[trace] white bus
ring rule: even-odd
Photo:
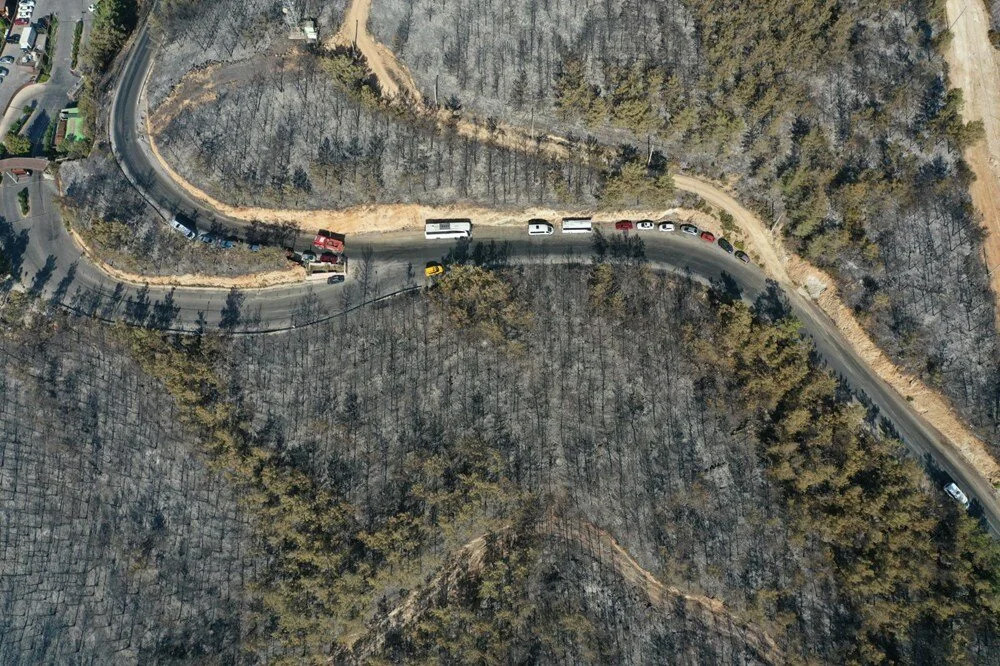
[[[592,220],[589,218],[562,218],[562,233],[592,233]]]
[[[425,221],[425,239],[446,239],[471,238],[472,222],[468,219],[433,219]]]

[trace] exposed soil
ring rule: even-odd
[[[988,36],[991,21],[983,0],[947,0],[946,7],[953,38],[946,53],[951,84],[962,89],[964,94],[963,120],[967,121],[982,120],[985,128],[985,140],[968,149],[965,157],[977,177],[970,190],[977,209],[982,213],[986,234],[984,242],[985,258],[993,289],[998,322],[1000,322],[1000,54],[991,45]]]

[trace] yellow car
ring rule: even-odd
[[[425,269],[425,277],[431,277],[443,274],[445,273],[445,268],[440,264],[428,264]]]

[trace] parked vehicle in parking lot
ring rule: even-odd
[[[697,236],[699,234],[699,230],[697,226],[689,224],[685,224],[681,226],[681,231],[686,234]]]
[[[425,268],[425,277],[431,277],[444,274],[445,270],[444,266],[439,263],[435,262],[429,262]]]
[[[969,498],[967,496],[953,481],[944,487],[945,492],[955,500],[961,504],[964,508],[968,508],[970,504]]]
[[[323,263],[328,263],[335,264],[344,263],[345,259],[344,255],[334,253],[330,252],[325,252],[320,255],[319,261]]]
[[[6,77],[9,74],[9,70],[5,67],[0,66],[0,76]]]
[[[552,235],[554,231],[553,225],[546,220],[537,218],[529,220],[528,225],[528,235]]]
[[[717,242],[718,246],[725,251],[730,254],[734,254],[734,248],[728,240],[724,238],[719,238]]]
[[[745,252],[741,250],[737,250],[735,253],[736,258],[746,264],[750,264],[750,258]]]
[[[704,241],[710,243],[715,241],[715,235],[708,231],[704,231],[700,234],[700,238]]]
[[[671,222],[664,221],[659,223],[658,230],[664,232],[671,232],[675,231],[675,225]]]
[[[654,221],[646,219],[645,220],[641,220],[636,223],[636,228],[643,231],[650,230],[654,229]]]
[[[0,64],[11,64],[15,63],[15,57],[10,55],[9,55],[1,57],[0,60]]]
[[[625,231],[630,230],[634,228],[634,223],[630,220],[620,220],[615,223],[615,229],[619,231]]]

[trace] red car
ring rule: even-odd
[[[715,235],[708,231],[704,231],[700,234],[700,238],[704,241],[710,243],[715,241]]]
[[[621,220],[615,223],[615,229],[619,231],[625,231],[630,230],[634,228],[634,223],[629,220]]]
[[[29,19],[23,18],[19,18],[14,21],[14,25],[17,26],[25,26],[30,25],[30,23]]]

